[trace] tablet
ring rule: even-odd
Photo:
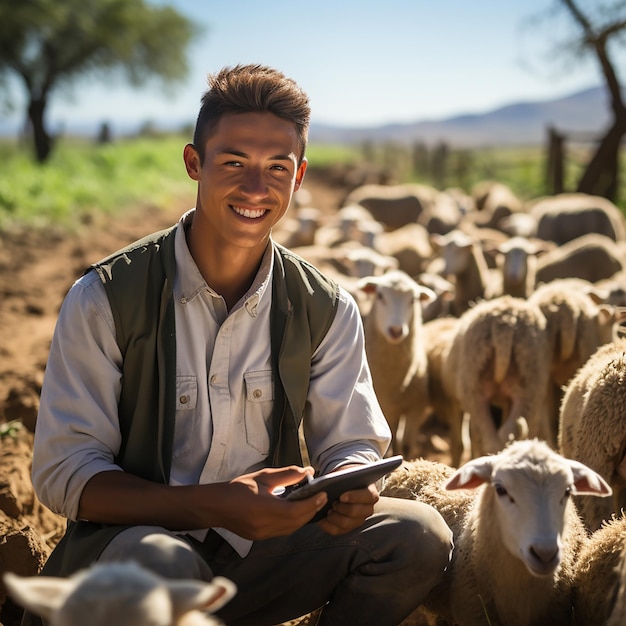
[[[326,492],[328,497],[327,505],[317,513],[310,522],[314,522],[324,518],[331,507],[333,502],[337,500],[342,493],[352,490],[365,488],[402,464],[403,458],[400,454],[374,462],[354,467],[313,478],[309,476],[299,483],[285,487],[283,491],[276,495],[292,500],[306,499],[320,492]]]

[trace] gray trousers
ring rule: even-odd
[[[341,536],[327,535],[314,524],[308,524],[289,536],[255,542],[248,555],[243,559],[214,532],[205,543],[158,527],[138,526],[120,533],[101,554],[99,561],[133,560],[166,577],[210,580],[214,575],[226,576],[238,586],[237,595],[216,614],[229,626],[271,626],[299,617],[324,606],[318,626],[396,626],[418,606],[441,580],[451,557],[452,533],[439,513],[429,505],[407,500],[381,497],[372,516],[357,530]]]

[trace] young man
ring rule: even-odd
[[[41,501],[70,520],[67,533],[44,567],[45,574],[66,575],[94,561],[132,559],[168,577],[209,579],[218,574],[235,581],[239,593],[218,614],[228,625],[274,625],[324,606],[319,624],[395,625],[408,615],[440,580],[451,556],[451,532],[435,510],[419,503],[380,497],[374,485],[345,493],[321,522],[307,523],[327,503],[325,493],[298,502],[277,498],[273,489],[300,481],[306,474],[325,473],[382,458],[390,442],[390,432],[373,391],[358,308],[344,290],[271,240],[271,228],[285,215],[293,193],[301,186],[307,166],[305,151],[310,112],[307,95],[294,82],[272,68],[250,65],[226,68],[208,80],[192,143],[183,148],[186,173],[197,183],[197,204],[175,227],[150,236],[100,262],[75,283],[62,306],[49,355],[35,437],[32,479]],[[300,427],[307,447],[301,446]]]

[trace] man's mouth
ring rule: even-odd
[[[232,205],[231,204],[231,208],[238,214],[244,217],[254,219],[258,218],[264,215],[267,211],[267,209],[248,209]]]

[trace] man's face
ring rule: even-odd
[[[265,248],[271,229],[286,214],[293,192],[300,187],[306,168],[306,160],[298,166],[297,157],[301,148],[299,144],[295,125],[270,113],[244,113],[223,115],[204,145],[204,161],[202,165],[196,151],[190,145],[185,148],[185,162],[189,176],[198,182],[197,216],[214,243],[249,248]]]

